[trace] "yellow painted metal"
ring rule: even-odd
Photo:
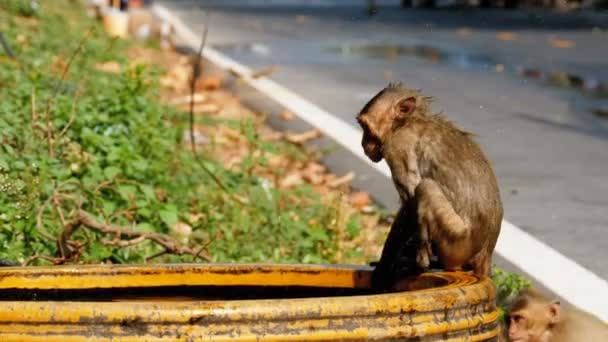
[[[232,265],[211,264],[207,265],[70,266],[15,268],[0,268],[0,335],[0,341],[320,341],[408,340],[453,341],[477,341],[496,340],[498,313],[495,303],[495,288],[488,278],[480,279],[470,273],[452,272],[427,273],[402,283],[403,291],[383,294],[369,294],[370,267],[299,265]],[[261,299],[235,299],[217,298],[217,290],[235,288],[247,292],[250,286],[252,291],[266,289]],[[298,298],[274,298],[271,293],[298,287]],[[181,298],[179,289],[186,287],[202,293],[193,297]],[[125,291],[142,291],[142,296],[120,298]],[[95,296],[97,292],[110,293],[110,299],[100,299]],[[162,289],[162,297],[147,297],[156,289]],[[314,290],[326,290],[323,297],[313,297]],[[344,289],[367,291],[359,293],[340,293]],[[335,290],[337,295],[326,295]],[[35,300],[39,295],[44,301]],[[308,289],[312,295],[305,296]]]

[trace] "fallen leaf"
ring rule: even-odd
[[[341,177],[335,179],[328,184],[328,186],[332,188],[336,188],[340,186],[351,182],[354,178],[355,174],[352,172],[348,172],[347,174]]]
[[[192,231],[192,227],[187,224],[183,222],[179,221],[178,221],[171,227],[174,233],[178,235],[186,237],[191,235]]]
[[[287,159],[284,156],[272,154],[268,156],[267,155],[267,159],[268,167],[274,169],[280,168],[284,168],[288,163]]]
[[[201,213],[191,213],[189,216],[189,221],[193,223],[195,223],[199,221],[203,216]]]
[[[204,94],[199,93],[195,93],[194,96],[189,95],[176,97],[173,98],[168,102],[173,105],[178,105],[189,104],[193,98],[195,104],[199,102],[204,102],[207,98],[208,97]]]
[[[371,197],[368,193],[364,192],[355,192],[350,195],[350,199],[349,200],[350,202],[356,209],[361,210],[366,207],[370,205],[372,202]]]
[[[220,89],[222,86],[224,80],[224,76],[221,74],[214,74],[205,77],[201,80],[199,81],[200,83],[200,87],[204,90],[208,90],[208,91]]]
[[[555,38],[549,38],[549,45],[554,48],[558,48],[563,49],[571,48],[575,46],[575,44],[572,40]]]
[[[285,139],[290,142],[296,144],[302,144],[310,140],[316,139],[322,136],[321,131],[317,129],[314,129],[301,133],[298,134],[288,133],[285,135]]]
[[[318,185],[323,183],[324,179],[323,174],[327,168],[321,164],[315,163],[311,163],[302,171],[302,175],[303,179],[307,181],[313,185]]]
[[[264,132],[261,137],[262,137],[263,140],[270,141],[276,141],[284,138],[284,134],[282,132],[274,131],[270,131],[268,132]]]
[[[503,41],[514,41],[518,39],[518,35],[516,33],[510,32],[501,32],[496,35],[497,39]]]
[[[255,79],[268,76],[276,71],[279,68],[275,65],[271,65],[271,66],[264,67],[253,71],[252,72],[250,76]]]
[[[300,174],[295,172],[289,174],[285,177],[279,182],[279,186],[282,188],[289,188],[294,187],[303,183],[303,180]]]
[[[295,119],[295,115],[291,112],[286,110],[287,111],[284,111],[279,115],[282,120],[287,121],[292,121]]]
[[[195,113],[214,114],[218,113],[220,111],[220,107],[216,104],[212,103],[207,103],[205,104],[198,104],[194,107],[194,111]]]

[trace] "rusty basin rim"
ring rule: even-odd
[[[66,341],[95,331],[108,332],[107,339],[90,336],[82,340],[169,341],[187,337],[196,340],[267,340],[271,341],[302,340],[367,340],[399,338],[413,338],[417,336],[442,336],[439,340],[485,340],[497,335],[498,311],[495,304],[496,289],[489,278],[479,278],[468,272],[436,272],[421,274],[421,278],[427,277],[440,278],[446,281],[445,285],[421,290],[354,296],[251,300],[131,301],[127,302],[5,301],[0,303],[0,340],[57,340]],[[248,285],[354,287],[367,287],[372,268],[364,266],[325,265],[237,264],[180,264],[176,265],[122,265],[0,268],[0,291],[14,288],[35,289],[48,288],[75,289],[156,286],[165,285]],[[41,335],[41,331],[49,332],[48,336]],[[133,330],[131,326],[146,328]]]
[[[8,289],[50,290],[65,289],[109,289],[139,287],[179,286],[243,286],[252,285],[275,286],[305,286],[325,288],[369,288],[373,267],[358,265],[271,264],[237,264],[212,263],[208,264],[164,264],[142,265],[74,265],[23,267],[0,267],[0,291]],[[433,291],[464,286],[477,283],[483,280],[468,272],[433,272],[420,274],[417,278],[432,280],[445,284],[428,289]]]

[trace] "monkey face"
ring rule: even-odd
[[[534,299],[526,304],[526,306],[517,310],[512,310],[507,317],[509,339],[513,342],[541,342],[546,341],[546,337],[550,332],[551,327],[559,322],[560,309],[559,302],[555,301],[549,304],[544,303],[537,299]]]
[[[508,317],[508,332],[509,340],[513,342],[528,342],[533,341],[530,333],[530,329],[527,318],[525,316],[518,313],[514,313]]]
[[[378,162],[383,159],[382,150],[382,144],[380,140],[368,132],[364,132],[362,142],[362,146],[366,155],[374,162]]]
[[[363,130],[363,135],[361,144],[363,148],[366,155],[374,162],[379,162],[383,158],[382,153],[382,142],[380,138],[374,128],[370,119],[371,114],[367,113],[362,113],[358,116],[357,120],[359,124]]]

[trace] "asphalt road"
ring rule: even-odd
[[[202,32],[205,9],[212,10],[208,43],[236,60],[253,68],[277,65],[278,69],[269,77],[354,126],[356,113],[373,95],[390,81],[399,81],[436,98],[434,106],[462,127],[476,133],[498,176],[505,208],[505,218],[604,279],[608,278],[608,119],[597,115],[608,111],[608,15],[569,14],[564,15],[539,12],[462,10],[402,10],[396,7],[382,7],[375,17],[366,17],[363,7],[350,5],[364,1],[309,1],[317,5],[291,5],[297,1],[218,1],[174,0],[159,2],[171,9],[195,29]],[[373,189],[368,189],[386,205],[395,207],[395,194],[374,194]],[[354,170],[362,177],[384,177],[369,168]]]

